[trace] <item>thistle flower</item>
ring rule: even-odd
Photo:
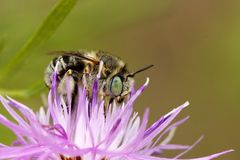
[[[183,155],[194,147],[200,140],[190,146],[169,143],[177,126],[185,122],[189,118],[187,117],[172,124],[173,119],[188,105],[188,102],[174,109],[159,119],[153,124],[147,127],[149,115],[149,109],[146,109],[141,120],[137,112],[133,112],[133,104],[137,97],[141,94],[148,84],[149,78],[146,83],[131,95],[130,99],[119,107],[114,104],[105,112],[104,109],[104,102],[97,97],[97,78],[93,89],[93,100],[91,103],[91,108],[89,108],[89,101],[86,95],[86,90],[80,86],[78,86],[77,104],[70,106],[71,102],[71,93],[67,95],[68,103],[66,103],[63,96],[57,94],[56,72],[53,75],[53,84],[48,96],[48,101],[47,108],[41,107],[36,114],[31,109],[9,97],[5,98],[1,96],[0,100],[3,106],[17,122],[12,122],[2,115],[0,115],[0,123],[4,125],[13,131],[17,138],[11,146],[0,144],[0,159],[14,159],[21,160],[34,159],[43,160],[48,159],[55,160],[172,160],[180,159]],[[181,153],[173,158],[165,158],[161,157],[161,153],[166,150],[183,150]],[[194,158],[191,160],[209,160],[232,151],[231,149],[223,152],[200,158]],[[73,113],[71,106],[75,108]]]

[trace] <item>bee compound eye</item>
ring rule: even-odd
[[[111,93],[115,96],[119,96],[122,92],[123,88],[123,84],[121,78],[118,76],[114,76],[116,77],[113,77],[110,88]]]

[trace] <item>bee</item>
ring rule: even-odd
[[[77,86],[79,85],[84,86],[87,92],[87,96],[90,102],[91,102],[93,95],[93,88],[94,82],[98,75],[100,62],[103,64],[98,81],[98,97],[102,100],[104,100],[104,105],[105,111],[111,103],[115,100],[117,104],[120,104],[126,100],[130,95],[134,82],[134,76],[138,73],[143,71],[153,66],[154,65],[150,65],[139,70],[135,72],[130,72],[127,67],[126,63],[117,57],[102,51],[89,51],[81,50],[79,51],[57,51],[52,54],[58,54],[59,56],[53,59],[46,68],[45,73],[44,79],[47,86],[51,89],[52,83],[52,74],[56,69],[57,73],[57,79],[58,85],[57,89],[58,93],[66,96],[67,92],[71,93],[73,98],[76,97],[78,91]],[[66,83],[69,83],[69,89],[70,90],[66,91]],[[74,98],[71,102],[74,103]]]

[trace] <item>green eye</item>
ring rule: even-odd
[[[111,89],[110,87],[111,92],[114,96],[118,96],[122,93],[123,85],[121,78],[119,76],[115,76],[112,80],[111,85]]]

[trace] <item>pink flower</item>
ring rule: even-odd
[[[62,96],[56,94],[56,73],[53,74],[53,85],[48,96],[48,103],[47,108],[41,107],[36,114],[31,109],[20,103],[8,97],[6,99],[1,96],[0,100],[5,108],[16,121],[16,122],[11,121],[2,115],[0,115],[0,123],[12,130],[18,139],[10,146],[1,144],[0,149],[0,159],[13,159],[22,160],[31,159],[46,160],[44,159],[57,160],[172,160],[181,159],[182,155],[192,149],[199,141],[198,141],[191,146],[175,144],[171,144],[170,141],[173,136],[174,131],[177,126],[185,122],[189,118],[187,117],[177,122],[172,123],[173,119],[188,105],[188,102],[174,109],[162,117],[149,127],[147,126],[149,115],[149,109],[146,109],[141,120],[137,112],[133,112],[133,104],[136,99],[143,91],[148,84],[149,80],[140,88],[135,92],[127,102],[119,107],[113,104],[109,110],[104,115],[104,102],[98,99],[96,95],[91,106],[91,110],[89,110],[89,102],[84,88],[78,87],[78,103],[73,107],[77,109],[72,113],[71,106],[67,106]],[[162,158],[160,154],[166,150],[183,150],[182,153],[172,158]],[[234,150],[228,150],[223,152],[200,158],[194,158],[191,160],[209,160],[230,152]],[[97,87],[94,87],[94,93],[97,93]],[[71,97],[69,92],[68,99],[70,101]],[[91,116],[87,116],[90,111]],[[95,83],[98,83],[96,79]]]

